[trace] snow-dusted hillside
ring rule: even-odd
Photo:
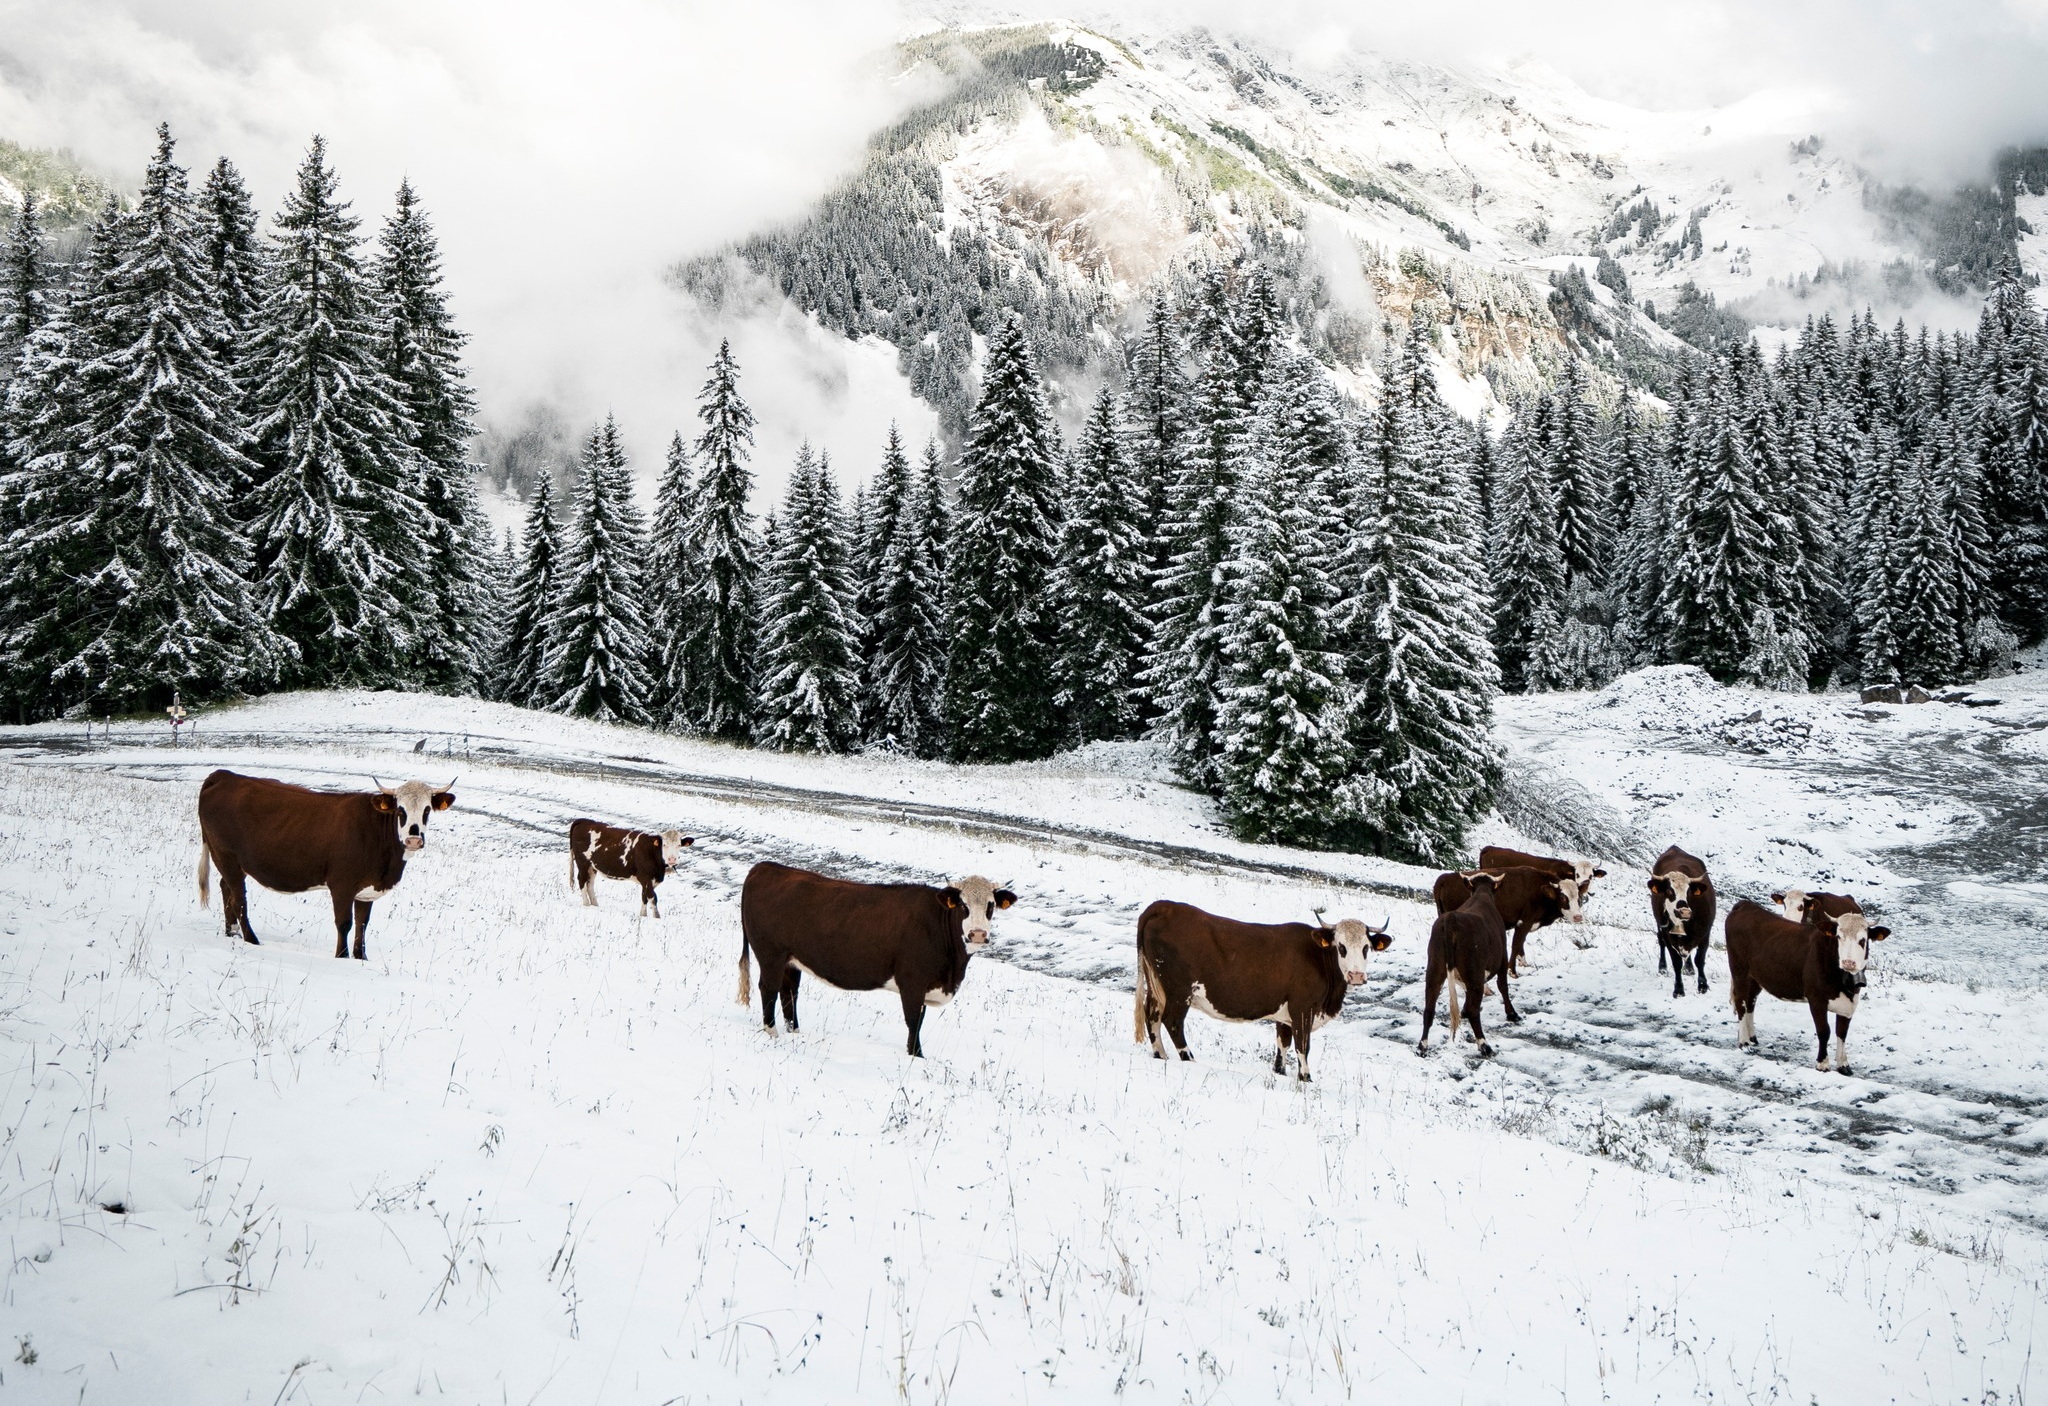
[[[1892,709],[1716,691],[1664,672],[1510,708],[1504,728],[1524,766],[1553,769],[1651,837],[1692,839],[1735,895],[1825,872],[1882,901],[1895,926],[1853,1037],[1857,1076],[1814,1073],[1804,1010],[1777,1002],[1760,1011],[1763,1051],[1737,1053],[1718,951],[1707,996],[1672,1000],[1641,925],[1641,873],[1619,862],[1595,900],[1589,949],[1544,933],[1493,1062],[1462,1047],[1413,1056],[1427,908],[1404,896],[1428,875],[1368,861],[1233,845],[1146,748],[1108,748],[1014,769],[773,756],[454,699],[300,694],[206,715],[196,744],[173,750],[147,725],[0,731],[0,1219],[8,1245],[0,1386],[8,1401],[334,1401],[417,1394],[461,1401],[1406,1399],[1452,1386],[1467,1399],[2022,1399],[2043,1389],[2037,1305],[2048,1295],[2048,1071],[2038,958],[1983,913],[2023,909],[2040,887],[1969,757],[1980,754],[2022,790],[2037,769],[2048,699],[2031,674],[1984,695],[1996,706]],[[998,874],[1025,895],[911,1062],[887,998],[813,990],[801,1035],[768,1039],[733,1001],[738,880],[768,856],[859,875]],[[459,772],[458,796],[400,889],[377,905],[368,963],[334,962],[324,899],[254,893],[260,949],[227,942],[193,893],[195,782],[217,764],[326,785]],[[1130,1042],[1129,944],[1137,908],[1163,894],[1250,916],[1389,911],[1397,940],[1338,1022],[1318,1033],[1315,1085],[1270,1076],[1270,1033],[1193,1020],[1194,1065],[1156,1064]],[[688,825],[700,839],[650,922],[611,884],[592,913],[569,892],[561,833],[577,814]],[[1944,840],[1978,845],[1976,918],[1946,925],[1937,881]]]

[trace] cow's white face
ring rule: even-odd
[[[1653,877],[1651,885],[1661,930],[1669,932],[1683,932],[1692,914],[1691,900],[1693,887],[1698,881],[1682,872],[1673,871]]]
[[[1372,951],[1384,950],[1391,944],[1391,938],[1385,926],[1375,927],[1360,919],[1342,919],[1330,929],[1340,969],[1347,984],[1352,986],[1361,985],[1365,982],[1367,958]]]
[[[660,838],[663,864],[667,870],[674,870],[681,862],[683,849],[693,844],[693,837],[685,837],[679,829],[670,829],[661,832]]]
[[[426,827],[431,814],[450,807],[455,799],[451,789],[435,790],[426,783],[414,781],[391,787],[383,787],[376,793],[373,803],[376,809],[393,817],[398,839],[407,855],[424,848]]]
[[[1594,861],[1581,859],[1574,861],[1575,877],[1580,904],[1590,897],[1591,885],[1594,879],[1605,876],[1606,871],[1596,865]]]
[[[957,880],[950,890],[950,901],[958,901],[965,910],[962,935],[970,947],[984,947],[990,939],[990,926],[996,913],[1014,904],[1017,896],[1006,888],[1000,888],[980,875]]]
[[[1557,895],[1566,920],[1573,923],[1584,923],[1584,916],[1581,903],[1581,886],[1576,880],[1556,879],[1551,881],[1553,888]]]
[[[1772,896],[1780,904],[1783,916],[1792,921],[1799,922],[1804,920],[1804,912],[1808,897],[1805,890],[1791,889]]]
[[[1867,966],[1872,932],[1865,914],[1851,912],[1834,919],[1838,957],[1841,970],[1847,974],[1860,977]]]

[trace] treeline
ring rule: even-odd
[[[1440,858],[1489,802],[1499,766],[1488,728],[1495,674],[1489,636],[1479,498],[1470,475],[1477,439],[1439,398],[1421,329],[1390,349],[1381,367],[1388,391],[1377,410],[1355,413],[1314,358],[1287,346],[1270,282],[1256,264],[1212,270],[1187,308],[1159,297],[1127,350],[1124,380],[1098,393],[1075,445],[1063,445],[1021,318],[1009,318],[993,335],[952,485],[935,444],[915,464],[893,431],[872,484],[846,499],[826,454],[803,449],[778,512],[757,527],[749,518],[751,424],[729,348],[721,348],[699,400],[700,433],[672,443],[649,527],[639,516],[611,422],[589,439],[566,522],[544,479],[529,508],[490,688],[507,701],[781,748],[829,752],[874,746],[968,762],[1025,760],[1096,740],[1161,736],[1247,837]]]
[[[1653,417],[1627,394],[1611,416],[1599,413],[1576,362],[1555,391],[1516,409],[1487,472],[1497,654],[1509,689],[1587,688],[1644,663],[1698,663],[1718,679],[1777,688],[1967,680],[2009,668],[2015,651],[2048,634],[2048,336],[2018,271],[2007,264],[1995,278],[1974,335],[1881,330],[1868,313],[1844,329],[1821,317],[1771,359],[1751,340],[1711,361],[1682,365],[1668,407]]]
[[[7,378],[0,418],[0,707],[17,720],[132,712],[285,686],[476,688],[488,656],[496,558],[475,501],[468,452],[473,412],[431,228],[408,183],[369,250],[316,137],[267,238],[236,168],[223,157],[195,191],[165,127],[131,209],[109,196],[68,268],[50,263],[34,198],[26,198],[0,250],[0,363]]]

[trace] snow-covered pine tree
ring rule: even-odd
[[[7,396],[5,453],[0,455],[0,675],[9,714],[23,722],[59,715],[80,698],[60,691],[52,682],[54,672],[78,647],[68,596],[90,543],[79,530],[92,513],[91,485],[78,470],[90,429],[86,412],[103,380],[117,339],[106,306],[114,270],[126,257],[131,236],[129,217],[111,194],[91,227],[84,254],[71,268],[63,301],[24,343]]]
[[[1230,525],[1221,616],[1214,788],[1235,834],[1254,841],[1303,845],[1328,844],[1334,817],[1331,801],[1355,769],[1345,736],[1342,658],[1330,649],[1332,522],[1326,475],[1320,467],[1287,451],[1268,433],[1243,461],[1239,483],[1239,512]]]
[[[649,610],[652,694],[649,711],[657,726],[686,727],[689,690],[688,620],[686,603],[696,555],[689,535],[696,511],[695,476],[687,448],[679,431],[672,438],[657,488],[648,559]]]
[[[44,240],[39,202],[33,189],[26,189],[4,242],[0,242],[0,386],[12,376],[27,337],[44,324],[51,314],[49,287],[51,276]]]
[[[857,627],[857,659],[861,668],[860,709],[862,734],[875,741],[884,737],[884,677],[879,642],[890,560],[901,518],[911,508],[912,473],[897,424],[891,423],[879,468],[865,498],[865,510],[858,521],[860,536],[858,544],[857,595],[853,614]]]
[[[1903,613],[1897,566],[1899,543],[1918,505],[1908,463],[1892,422],[1880,417],[1858,451],[1854,508],[1853,597],[1861,679],[1869,685],[1903,682],[1900,637]]]
[[[1661,520],[1665,511],[1654,432],[1644,419],[1639,399],[1628,387],[1623,389],[1613,429],[1608,519],[1615,529],[1613,566],[1608,578],[1608,594],[1613,610],[1616,659],[1622,669],[1656,662],[1656,640],[1652,616],[1656,597],[1655,582],[1646,579],[1657,574],[1661,552]]]
[[[1513,418],[1497,458],[1493,528],[1493,642],[1503,688],[1517,692],[1543,691],[1564,686],[1567,667],[1561,647],[1567,597],[1562,551],[1558,541],[1556,500],[1545,462],[1540,412],[1523,408]]]
[[[1129,446],[1142,524],[1147,534],[1146,555],[1152,581],[1148,585],[1148,613],[1157,606],[1157,584],[1170,562],[1170,547],[1163,530],[1186,423],[1187,382],[1183,366],[1186,353],[1175,327],[1172,309],[1163,287],[1155,291],[1142,330],[1127,349],[1125,373],[1125,402],[1129,419]]]
[[[946,518],[942,466],[936,442],[929,442],[924,453],[921,470],[909,490],[883,562],[871,645],[874,673],[870,735],[881,745],[924,757],[936,757],[944,753],[942,694],[947,649],[945,563]]]
[[[576,494],[575,517],[561,561],[559,590],[547,629],[549,646],[544,665],[548,709],[608,721],[647,724],[651,682],[645,665],[649,654],[643,570],[646,554],[645,526],[634,499],[632,478],[614,417],[609,416],[586,440]]]
[[[1699,665],[1722,683],[1745,681],[1780,687],[1803,687],[1808,669],[1802,618],[1789,599],[1780,553],[1791,534],[1790,524],[1769,497],[1761,444],[1745,417],[1743,369],[1736,356],[1717,364],[1700,407],[1701,452],[1690,458],[1688,478],[1674,486],[1675,498],[1686,505],[1684,525],[1672,545],[1662,609],[1671,624],[1674,659]]]
[[[1929,441],[1915,453],[1902,493],[1904,513],[1894,545],[1899,613],[1895,622],[1899,663],[1911,682],[1939,684],[1955,680],[1961,671],[1960,586],[1956,544],[1949,519],[1937,445]]]
[[[721,342],[701,394],[698,417],[705,427],[693,447],[699,475],[696,504],[688,535],[692,559],[684,598],[677,605],[684,619],[687,695],[680,713],[683,726],[713,737],[743,741],[752,735],[755,715],[754,684],[756,547],[748,504],[753,480],[746,463],[753,444],[754,416],[737,389],[738,367],[728,342]]]
[[[380,302],[359,261],[358,221],[338,195],[323,139],[316,137],[278,216],[262,305],[245,372],[259,480],[249,499],[260,603],[271,624],[298,651],[287,677],[298,685],[391,687],[413,682],[413,653],[432,598],[427,573],[435,521],[420,500],[422,477],[408,411],[384,364]]]
[[[89,511],[67,529],[75,549],[66,562],[71,585],[56,607],[68,621],[67,655],[52,672],[52,683],[96,714],[160,709],[178,695],[189,701],[216,699],[278,675],[282,648],[249,601],[247,548],[232,519],[231,504],[255,466],[242,455],[236,384],[213,355],[212,307],[186,170],[177,165],[168,125],[161,125],[121,253],[93,310],[100,355],[79,367],[81,436],[75,468],[89,496]]]
[[[814,456],[807,442],[800,451],[779,520],[778,538],[763,593],[757,739],[762,746],[784,751],[844,752],[858,741],[859,676],[855,655],[856,642],[850,608],[855,590],[841,502],[825,456]]]
[[[1966,405],[1944,421],[1937,435],[1937,449],[1946,466],[1941,481],[1941,511],[1952,541],[1955,558],[1957,654],[1962,678],[1977,678],[2011,671],[2018,646],[2017,636],[2002,620],[1993,583],[1992,543],[1983,503],[1983,471],[1963,422],[1970,412]]]
[[[980,391],[960,463],[957,511],[949,544],[951,637],[945,688],[945,713],[952,756],[961,761],[1012,761],[1048,756],[1060,745],[1062,729],[1056,702],[1056,619],[1046,590],[1053,566],[1060,520],[1058,432],[1036,370],[1021,318],[1013,314],[990,337]]]
[[[219,159],[209,174],[196,205],[210,294],[217,318],[211,325],[218,339],[212,349],[220,363],[239,375],[244,372],[263,296],[265,253],[260,235],[258,215],[238,169],[225,157]]]
[[[1621,670],[1608,585],[1615,533],[1610,514],[1612,487],[1598,414],[1590,396],[1584,363],[1576,357],[1569,360],[1557,392],[1543,448],[1546,472],[1557,502],[1559,549],[1565,572],[1562,631],[1559,643],[1560,682],[1564,687],[1585,688],[1603,684]]]
[[[1249,461],[1255,427],[1254,407],[1241,390],[1235,361],[1221,343],[1205,355],[1163,525],[1169,567],[1159,579],[1153,623],[1153,649],[1140,678],[1156,711],[1155,732],[1173,748],[1182,773],[1198,785],[1212,785],[1221,638],[1221,611],[1228,584],[1222,567],[1231,554],[1230,526],[1240,478]]]
[[[1491,804],[1502,764],[1489,727],[1499,677],[1491,644],[1482,523],[1463,436],[1437,390],[1424,329],[1416,323],[1401,347],[1382,367],[1383,397],[1364,429],[1338,515],[1346,525],[1339,575],[1338,635],[1350,657],[1346,733],[1356,775],[1338,793],[1345,842],[1414,862],[1450,862],[1468,826]]]
[[[2018,270],[2009,264],[2001,266],[1980,318],[1976,349],[1977,374],[1973,379],[1976,451],[1982,466],[1985,514],[1990,538],[1993,589],[2002,618],[2021,640],[2032,644],[2048,633],[2048,502],[2044,502],[2042,471],[2048,464],[2048,372],[2042,365],[2044,346],[2042,323]]]
[[[1107,385],[1099,391],[1070,462],[1056,565],[1048,591],[1058,618],[1058,702],[1073,740],[1083,742],[1136,736],[1142,720],[1138,676],[1150,630],[1144,609],[1151,585],[1141,504],[1131,492],[1133,473],[1121,436],[1121,407]]]
[[[562,548],[561,534],[554,517],[552,474],[539,475],[527,511],[520,549],[508,583],[493,672],[493,697],[521,707],[538,708],[552,700],[546,686],[550,638],[549,629],[560,584]]]
[[[481,635],[485,627],[484,557],[491,547],[467,451],[475,432],[475,400],[460,359],[467,335],[456,329],[445,292],[436,237],[408,179],[397,190],[394,211],[383,227],[373,273],[383,325],[383,359],[410,427],[410,447],[418,464],[420,496],[429,516],[425,593],[415,625],[411,673],[426,688],[449,693],[474,691],[485,661]]]

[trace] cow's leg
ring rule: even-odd
[[[801,969],[791,968],[784,975],[780,999],[785,1029],[793,1033],[798,1030],[797,997],[802,975]]]
[[[643,881],[644,894],[646,906],[650,909],[653,917],[657,919],[661,917],[658,900],[658,891],[659,879]]]
[[[1847,1038],[1851,1020],[1849,1016],[1835,1015],[1835,1039],[1833,1055],[1834,1071],[1845,1076],[1852,1073],[1847,1054]]]
[[[1665,949],[1669,950],[1671,957],[1671,972],[1674,983],[1672,995],[1681,998],[1685,993],[1684,977],[1687,963],[1681,954],[1687,950],[1682,943],[1673,941],[1668,938],[1660,938],[1660,971],[1663,967],[1662,953]]]
[[[1737,1049],[1752,1047],[1757,1043],[1754,1018],[1754,1012],[1758,990],[1753,980],[1745,979],[1738,982],[1731,971],[1730,992],[1731,1004],[1738,1018]]]
[[[1522,976],[1525,963],[1525,941],[1530,926],[1524,921],[1516,924],[1513,934],[1512,954],[1508,966],[1508,972],[1517,977]],[[1503,973],[1503,987],[1507,973]]]
[[[1308,1022],[1303,1022],[1293,1027],[1297,1061],[1297,1083],[1306,1083],[1311,1081],[1309,1056],[1311,1032]]]
[[[1426,962],[1425,997],[1423,1004],[1423,1030],[1417,1049],[1418,1055],[1426,1055],[1430,1031],[1434,1021],[1436,1005],[1443,986],[1445,973],[1433,959]]]
[[[1658,970],[1661,974],[1667,970],[1667,960],[1668,944],[1660,929],[1657,940],[1658,950]]]
[[[1479,1054],[1483,1057],[1491,1057],[1495,1052],[1484,1036],[1481,1013],[1482,999],[1486,984],[1485,978],[1473,961],[1461,975],[1465,991],[1464,1017],[1470,1023]],[[1500,983],[1505,997],[1507,982],[1504,977]]]
[[[907,1052],[912,1057],[923,1057],[920,1038],[921,1027],[925,1014],[924,991],[904,988],[900,992],[908,1035]]]
[[[1817,1071],[1826,1072],[1829,1068],[1829,1046],[1830,1042],[1829,1015],[1826,1000],[1810,1000],[1809,1004],[1817,1035],[1818,1046],[1814,1064]]]
[[[353,954],[356,960],[366,960],[366,935],[372,906],[369,901],[358,900],[353,904],[354,922],[354,942]]]
[[[1272,1070],[1276,1074],[1285,1074],[1285,1054],[1293,1033],[1291,1027],[1284,1023],[1276,1023],[1276,1049]]]
[[[1138,978],[1139,986],[1138,1000],[1140,1004],[1144,1029],[1155,1059],[1164,1060],[1166,1055],[1160,1032],[1163,1016],[1163,1006],[1160,1001],[1160,987],[1148,964],[1141,956]]]
[[[763,1029],[772,1036],[776,1033],[775,1018],[776,1008],[782,985],[788,974],[788,959],[778,952],[772,955],[756,950],[759,961],[759,993],[762,1004]]]
[[[1708,940],[1703,939],[1696,944],[1694,951],[1694,967],[1697,977],[1697,994],[1707,994],[1707,978],[1705,964],[1709,946]]]
[[[238,931],[243,941],[251,945],[261,945],[249,922],[246,876],[239,866],[232,867],[221,865],[216,861],[220,874],[224,921],[227,935],[232,939]]]
[[[1181,1061],[1193,1061],[1185,1040],[1184,1024],[1189,1008],[1188,998],[1185,994],[1177,995],[1169,994],[1163,1014],[1163,1022]]]
[[[1498,982],[1503,1004],[1505,1020],[1509,1023],[1521,1023],[1522,1018],[1514,1007],[1508,985],[1504,978]]]

